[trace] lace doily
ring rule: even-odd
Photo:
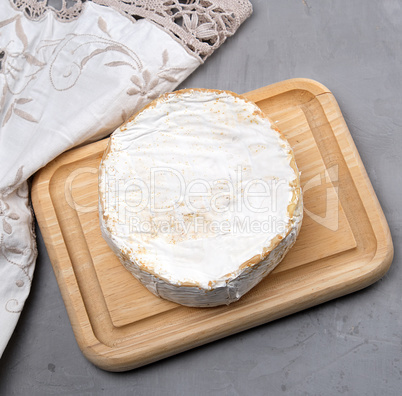
[[[50,0],[10,0],[11,5],[16,9],[23,12],[28,19],[35,20],[39,20],[45,16],[48,11],[53,12],[59,21],[68,22],[76,19],[82,12],[84,6],[85,0],[72,0],[74,1],[68,0],[68,3],[64,0],[62,2],[60,9],[57,9],[52,6],[48,4]]]
[[[209,56],[230,36],[234,34],[240,25],[252,12],[251,3],[247,0],[168,0],[164,1],[158,0],[91,0],[95,3],[105,6],[112,7],[132,20],[146,19],[156,24],[182,43],[189,51],[204,61]],[[48,4],[50,0],[10,0],[13,6],[24,13],[27,18],[34,20],[39,20],[49,11],[53,12],[60,21],[66,22],[74,20],[79,17],[85,6],[85,0],[77,0],[69,7],[64,0],[59,10]]]

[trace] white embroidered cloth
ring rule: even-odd
[[[46,1],[24,0],[2,0],[0,4],[0,357],[14,329],[30,289],[37,254],[27,179],[35,172],[64,151],[76,145],[102,138],[111,132],[132,114],[163,92],[171,91],[194,70],[229,36],[233,34],[252,10],[248,0],[124,0],[96,0],[84,3],[79,0],[68,10],[64,2],[61,11],[48,6]]]

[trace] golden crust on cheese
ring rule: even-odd
[[[301,226],[303,210],[300,179],[293,152],[286,139],[267,116],[251,101],[230,91],[195,89],[186,89],[163,95],[149,104],[114,132],[105,151],[100,167],[99,190],[99,201],[101,228],[104,237],[124,265],[154,294],[181,304],[193,306],[212,306],[229,303],[238,299],[275,267],[294,243]],[[145,236],[138,232],[132,237],[126,225],[119,225],[116,214],[128,205],[121,198],[114,207],[106,207],[106,195],[111,194],[107,181],[111,169],[119,175],[148,181],[147,174],[154,164],[158,165],[165,160],[170,165],[183,170],[183,180],[190,182],[192,175],[204,178],[211,186],[214,166],[218,169],[217,178],[228,180],[236,173],[235,165],[237,161],[242,164],[250,180],[285,180],[286,187],[278,188],[280,200],[277,216],[287,226],[280,232],[270,231],[268,239],[261,231],[254,235],[251,231],[238,235],[232,232],[234,215],[228,221],[232,228],[228,233],[206,233],[198,235],[192,229],[184,235],[166,235],[159,231]],[[178,205],[169,214],[176,218],[194,221],[197,216],[209,224],[216,218],[222,220],[221,212],[212,213],[192,212]],[[164,215],[156,215],[149,207],[138,215],[142,219],[164,219]],[[265,217],[242,207],[239,215],[257,220]],[[161,184],[166,190],[166,197],[175,194],[174,188],[162,178]],[[230,209],[236,205],[231,195],[228,199]],[[163,195],[158,202],[164,204]],[[216,132],[222,128],[221,136]]]

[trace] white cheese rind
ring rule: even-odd
[[[187,306],[215,306],[236,301],[275,268],[295,241],[301,225],[303,209],[298,172],[290,146],[255,104],[229,92],[205,90],[185,90],[162,96],[126,124],[114,132],[101,164],[99,180],[100,216],[102,235],[127,269],[155,295]]]

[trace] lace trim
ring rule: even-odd
[[[66,2],[66,0],[62,0],[61,8],[57,9],[50,5],[48,5],[49,0],[10,0],[11,5],[17,10],[23,12],[26,17],[31,20],[40,20],[46,16],[47,12],[51,11],[59,21],[64,22],[69,22],[74,20],[78,18],[81,14],[84,8],[86,0],[73,0],[74,4],[69,7]]]
[[[252,14],[252,6],[249,0],[91,0],[96,4],[113,8],[133,21],[141,19],[147,19],[160,27],[182,43],[188,50],[203,61],[209,56],[230,36],[234,34],[244,20]],[[67,7],[66,1],[64,0],[60,9],[58,10],[48,4],[48,0],[9,0],[15,9],[23,12],[28,19],[38,20],[44,17],[50,9],[60,21],[67,22],[77,19],[84,9],[85,0],[77,0],[73,6]]]

